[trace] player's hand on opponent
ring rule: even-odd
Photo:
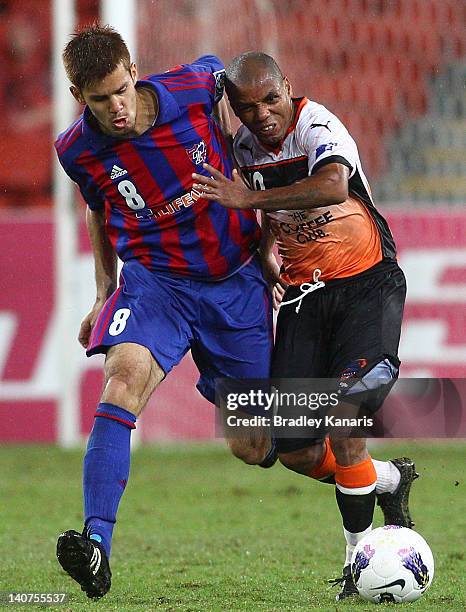
[[[280,268],[273,253],[266,256],[261,256],[261,262],[263,275],[269,286],[272,295],[273,309],[278,310],[286,290],[286,285],[280,278]]]
[[[207,163],[203,163],[203,168],[212,175],[210,177],[193,172],[192,177],[195,182],[192,187],[200,192],[205,199],[216,201],[225,207],[239,209],[247,209],[252,208],[252,202],[253,193],[244,183],[237,170],[233,170],[233,175],[231,180],[226,177],[219,171]]]
[[[78,340],[83,347],[86,348],[88,347],[90,336],[94,325],[101,310],[105,304],[105,300],[101,300],[97,299],[94,305],[91,310],[82,321],[80,327],[78,338]]]
[[[286,286],[281,281],[277,281],[273,286],[272,291],[273,308],[278,311],[279,308],[286,290]]]

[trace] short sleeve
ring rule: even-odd
[[[87,205],[91,210],[96,211],[101,210],[105,208],[105,202],[100,192],[94,182],[89,179],[84,173],[80,174],[72,171],[71,169],[67,168],[62,164],[65,171],[72,181],[76,183],[80,190],[81,194]]]
[[[191,64],[193,71],[203,74],[205,78],[212,95],[212,100],[213,104],[218,103],[222,98],[224,94],[225,72],[224,66],[220,59],[213,55],[206,55],[201,57]]]
[[[350,177],[355,173],[358,160],[358,153],[356,144],[341,121],[335,115],[325,110],[318,116],[312,116],[299,127],[298,139],[309,157],[309,175],[313,174],[320,168],[329,163],[340,163],[347,166],[350,170]]]
[[[105,207],[105,203],[98,192],[92,184],[85,186],[79,183],[77,183],[84,200],[89,208],[94,211],[103,210]]]

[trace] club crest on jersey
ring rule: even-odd
[[[185,149],[189,157],[196,165],[200,165],[206,161],[207,151],[205,142],[202,140],[189,149]]]
[[[332,151],[335,146],[339,143],[331,142],[329,143],[323,144],[316,148],[316,159],[325,152],[328,151]]]

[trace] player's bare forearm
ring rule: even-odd
[[[279,281],[279,267],[272,249],[275,242],[275,238],[273,234],[265,212],[261,211],[261,240],[259,246],[259,255],[264,276],[272,289],[274,284]]]
[[[105,213],[102,211],[94,211],[88,208],[86,212],[86,223],[93,251],[95,268],[96,296],[98,301],[105,301],[116,288],[117,276],[117,257],[105,230]]]
[[[231,138],[232,134],[230,118],[229,112],[225,96],[213,107],[213,115],[219,124],[223,134],[227,139],[227,137]]]
[[[230,157],[233,158],[233,138],[231,126],[230,116],[225,96],[213,107],[213,115],[219,125],[226,142],[228,151]]]
[[[201,191],[206,199],[217,201],[224,206],[230,208],[246,209],[251,208],[269,211],[280,210],[301,210],[342,203],[348,196],[348,179],[349,171],[347,167],[338,163],[331,163],[322,167],[313,175],[286,187],[273,188],[261,191],[250,191],[238,177],[234,175],[232,180],[227,179],[224,175],[208,164],[204,164],[204,168],[210,173],[211,177],[197,174],[193,174],[193,179],[199,183],[194,186]]]
[[[98,316],[107,299],[116,288],[117,268],[117,257],[105,231],[105,213],[101,211],[86,210],[86,223],[93,251],[95,270],[96,292],[96,299],[90,311],[84,318],[81,323],[78,336],[78,340],[83,347],[88,348],[93,327]]]
[[[280,210],[310,209],[323,206],[338,204],[344,202],[348,196],[348,168],[344,165],[335,163],[324,166],[313,175],[295,183],[289,186],[254,192],[254,207],[260,209],[271,211]]]
[[[270,257],[275,242],[275,238],[271,229],[269,220],[267,218],[266,214],[262,210],[261,215],[261,239],[259,247],[260,258],[264,260]]]
[[[280,267],[272,250],[275,240],[269,221],[265,212],[261,210],[261,227],[262,231],[259,251],[263,275],[269,286],[272,296],[272,303],[275,310],[277,311],[282,300],[285,290],[285,286],[280,277]]]

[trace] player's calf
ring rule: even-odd
[[[329,450],[328,443],[320,442],[319,443],[308,446],[287,452],[283,452],[279,451],[279,460],[285,467],[293,471],[313,478],[320,479],[334,473],[335,470],[334,459],[332,463],[333,454]],[[303,440],[304,444],[307,441]]]
[[[231,437],[227,438],[227,443],[233,455],[249,465],[260,465],[269,455],[273,451],[271,439],[269,434],[261,436],[262,437],[252,436],[247,438],[239,437]]]
[[[278,459],[278,454],[277,441],[272,436],[271,441],[271,445],[270,449],[267,454],[264,458],[258,465],[263,468],[266,469],[273,467]]]
[[[272,439],[270,427],[261,425],[251,424],[251,420],[258,417],[244,412],[236,412],[236,423],[234,427],[230,426],[228,419],[230,415],[227,410],[221,409],[219,413],[226,441],[233,455],[247,464],[252,465],[262,465],[262,467],[270,467],[275,463],[277,456],[275,445]]]

